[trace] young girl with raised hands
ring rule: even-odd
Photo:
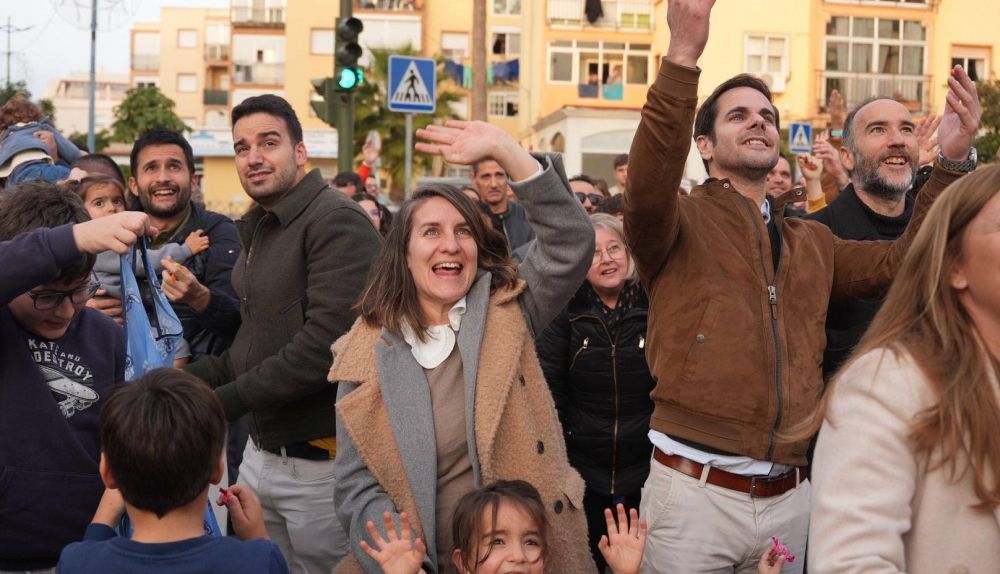
[[[467,494],[458,502],[452,522],[454,547],[451,564],[439,566],[439,572],[454,574],[496,574],[513,571],[529,574],[543,574],[545,570],[547,526],[543,504],[537,490],[527,482],[518,480],[506,481],[501,480]],[[375,547],[362,540],[360,544],[364,552],[379,564],[385,574],[427,574],[421,567],[425,559],[426,547],[421,538],[414,538],[408,515],[404,512],[400,514],[400,530],[397,529],[389,512],[383,514],[387,537],[383,538],[371,520],[366,524]],[[610,508],[604,511],[609,533],[600,540],[599,548],[613,574],[639,574],[647,532],[646,520],[639,520],[636,508],[626,514],[625,506],[618,504],[616,517]],[[776,543],[763,556],[758,566],[758,574],[779,574],[787,556]]]

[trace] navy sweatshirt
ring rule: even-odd
[[[62,338],[53,341],[28,333],[15,319],[7,306],[13,299],[39,285],[56,280],[62,268],[80,258],[69,224],[55,229],[37,229],[0,244],[0,432],[0,570],[28,570],[55,567],[63,546],[82,539],[104,489],[98,473],[99,452],[99,415],[101,405],[115,385],[123,381],[125,354],[124,330],[95,309],[83,308]]]

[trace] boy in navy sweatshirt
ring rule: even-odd
[[[150,232],[147,215],[133,211],[90,222],[82,200],[72,192],[47,183],[32,183],[16,186],[0,196],[0,571],[33,571],[53,568],[64,545],[81,538],[101,497],[102,486],[98,470],[99,453],[98,416],[107,395],[123,378],[125,347],[123,330],[101,313],[84,306],[96,288],[91,271],[96,253],[110,249],[123,253],[139,234]]]
[[[268,540],[260,502],[249,488],[238,484],[220,495],[218,503],[227,505],[238,539],[205,535],[203,521],[209,485],[220,482],[225,466],[223,455],[226,419],[221,402],[209,386],[189,373],[172,369],[157,369],[116,390],[108,400],[101,416],[100,434],[103,448],[100,465],[101,476],[108,489],[82,543],[68,545],[62,555],[57,572],[68,574],[100,572],[110,574],[136,572],[155,574],[288,574],[288,567],[277,546]],[[116,536],[114,528],[126,508],[134,529],[131,539]]]

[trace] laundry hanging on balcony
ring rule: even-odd
[[[495,63],[487,67],[487,84],[490,85],[501,82],[506,83],[513,83],[519,81],[519,59],[516,59],[508,61]],[[472,66],[465,66],[457,62],[450,60],[446,60],[444,64],[445,72],[457,83],[468,89],[471,88],[472,80]]]
[[[585,14],[587,19],[590,24],[594,24],[599,19],[603,18],[604,14],[601,0],[586,0],[585,9]]]

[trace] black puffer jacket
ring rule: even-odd
[[[602,310],[591,300],[589,283],[585,283],[565,308],[538,339],[537,348],[541,364],[553,395],[566,438],[570,462],[581,474],[590,490],[603,495],[627,494],[639,491],[648,475],[651,446],[647,436],[653,405],[649,395],[655,384],[646,363],[645,342],[649,298],[640,290],[636,304],[620,319],[616,334],[610,331],[603,318]]]

